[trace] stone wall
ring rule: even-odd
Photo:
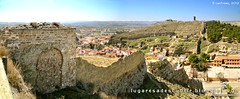
[[[51,91],[68,86],[75,85],[75,76],[76,66],[74,58],[75,58],[75,33],[76,29],[74,28],[64,26],[60,24],[54,23],[49,23],[43,22],[45,23],[32,23],[29,25],[21,25],[15,26],[3,27],[0,32],[0,39],[3,44],[10,50],[10,57],[19,64],[22,70],[23,76],[25,81],[29,83],[37,90],[42,93],[50,92]]]
[[[1,57],[0,59],[0,99],[13,99],[12,93],[11,92],[11,88],[9,83],[8,80],[4,66]]]
[[[119,59],[118,61],[107,67],[97,67],[92,64],[87,62],[87,61],[80,58],[77,59],[77,82],[78,82],[82,83],[85,88],[89,87],[89,85],[93,85],[92,89],[93,87],[94,92],[103,92],[108,95],[112,95],[110,94],[116,95],[123,94],[129,91],[130,89],[137,88],[142,84],[144,79],[144,75],[146,74],[146,68],[145,64],[144,53],[140,52],[136,52],[131,55],[123,59]]]
[[[71,41],[74,45],[73,40],[74,39],[75,41],[75,33],[76,29],[74,28],[64,29],[66,28],[60,29],[62,28],[57,29],[59,28],[40,29],[17,29],[13,28],[13,29],[4,27],[6,28],[1,29],[1,37],[0,37],[2,41],[9,49],[17,49],[22,47],[26,47],[27,45],[36,44],[46,43],[51,42],[55,43],[62,42],[71,43]]]

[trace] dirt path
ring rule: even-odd
[[[210,45],[206,48],[208,49],[204,52],[207,53]]]

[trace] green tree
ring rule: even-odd
[[[227,39],[228,42],[231,43],[233,38],[233,35],[229,35]]]
[[[239,43],[240,41],[240,28],[239,26],[223,23],[218,22],[220,21],[210,21],[209,23],[208,21],[207,32],[207,36],[209,41],[213,43],[216,43],[222,39],[222,36],[229,37],[225,40],[222,41],[226,41],[226,40],[230,43],[234,42],[236,39]]]
[[[196,68],[200,71],[206,71],[208,67],[206,64],[208,59],[209,60],[210,59],[210,55],[205,53],[201,53],[199,57],[195,54],[191,54],[189,57],[189,62],[190,62],[192,67],[195,68]]]
[[[201,53],[200,56],[200,61],[204,62],[208,62],[206,61],[210,59],[210,55],[205,53]]]
[[[206,64],[206,62],[201,61],[199,62],[197,67],[198,71],[206,71],[208,67]]]
[[[189,62],[190,62],[192,67],[196,67],[199,61],[199,60],[196,54],[191,54],[189,57]]]
[[[124,31],[116,31],[117,34],[121,34],[125,32]]]

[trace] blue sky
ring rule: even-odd
[[[59,22],[76,21],[163,21],[170,18],[175,20],[188,21],[192,20],[192,16],[196,16],[198,20],[214,20],[229,21],[240,20],[240,4],[231,4],[231,2],[236,2],[240,3],[240,0],[0,0],[0,22],[30,22],[35,21],[39,22],[44,21],[55,21]],[[221,3],[229,2],[231,5],[221,4]]]

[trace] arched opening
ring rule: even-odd
[[[62,70],[63,58],[61,53],[58,49],[54,48],[48,48],[44,50],[43,50],[39,56],[37,62],[36,70],[37,70],[36,87],[38,91],[39,92],[44,93],[55,89],[60,87],[62,83]]]

